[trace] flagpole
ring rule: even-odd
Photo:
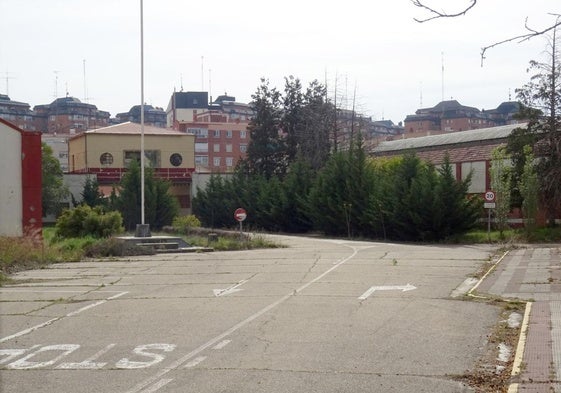
[[[141,113],[140,117],[141,125],[141,152],[140,156],[141,174],[141,224],[144,225],[145,223],[145,184],[144,173],[145,169],[144,142],[144,73],[144,42],[143,19],[143,0],[140,0],[140,34],[141,50],[140,55],[141,59],[141,67],[140,71],[141,75],[141,79],[140,83],[141,87]]]

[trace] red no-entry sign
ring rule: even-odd
[[[243,208],[239,208],[235,210],[234,214],[234,218],[239,222],[240,222],[244,221],[247,217],[247,213]]]

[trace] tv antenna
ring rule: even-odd
[[[11,76],[10,77],[11,72],[6,71],[4,74],[5,76],[6,94],[7,95],[9,96],[9,80],[11,79],[15,79],[15,77]]]

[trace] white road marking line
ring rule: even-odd
[[[184,367],[185,368],[192,368],[196,366],[205,360],[206,360],[207,357],[205,356],[199,356],[194,359],[186,364]]]
[[[228,345],[231,341],[232,340],[223,340],[223,341],[219,343],[211,349],[215,350],[219,350],[222,349]]]
[[[353,250],[352,254],[320,275],[303,285],[289,294],[286,295],[243,320],[209,341],[180,358],[166,368],[140,382],[126,393],[141,393],[144,388],[150,385],[171,371],[181,367],[184,364],[208,348],[214,346],[221,341],[235,332],[261,316],[266,313],[275,308],[304,290],[356,256],[358,252],[357,248],[345,245]]]
[[[76,311],[71,312],[63,316],[54,318],[42,323],[8,336],[4,337],[0,339],[0,343],[2,343],[21,336],[28,334],[37,330],[44,327],[51,325],[51,324],[64,318],[74,316],[82,312],[111,300],[115,299],[119,297],[128,293],[129,292],[122,292],[118,294],[110,297],[106,299],[84,307]]]
[[[85,291],[75,291],[51,289],[47,291],[43,291],[31,289],[0,289],[0,293],[82,293]],[[94,293],[120,293],[123,291],[97,291]]]
[[[147,389],[143,390],[142,393],[151,393],[155,392],[166,385],[174,379],[163,379],[159,381],[158,382]]]

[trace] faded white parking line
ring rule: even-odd
[[[60,317],[57,317],[37,325],[8,336],[4,337],[0,339],[0,343],[2,343],[13,339],[28,334],[37,330],[44,327],[51,325],[51,324],[64,318],[74,316],[80,313],[89,309],[105,303],[110,300],[115,299],[128,293],[129,292],[121,292],[117,294],[108,298],[89,305]]]

